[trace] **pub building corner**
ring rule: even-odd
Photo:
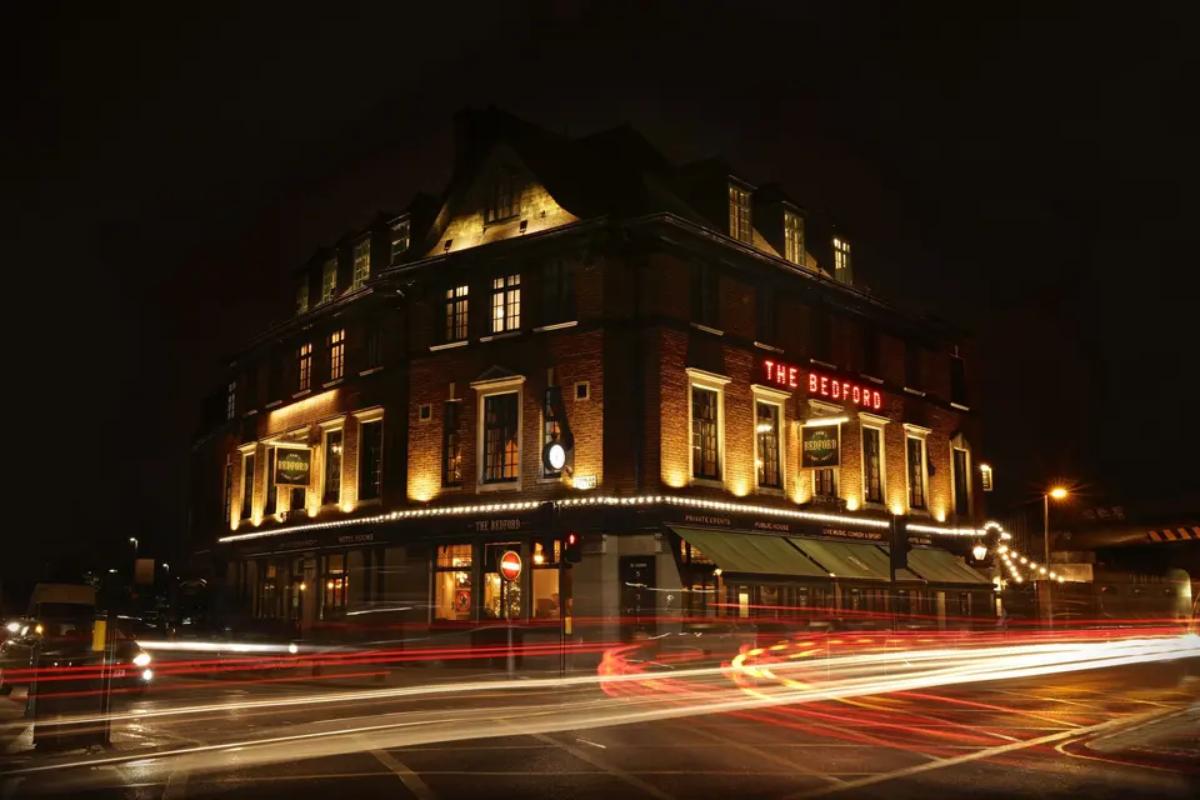
[[[492,109],[458,114],[457,141],[473,143],[457,155],[450,184],[438,202],[425,196],[318,251],[294,273],[294,314],[253,341],[231,362],[226,382],[210,398],[192,456],[192,569],[209,577],[215,616],[230,629],[330,641],[371,637],[500,640],[518,630],[522,641],[557,640],[561,634],[596,641],[731,625],[807,620],[834,627],[971,625],[996,614],[999,600],[987,564],[971,564],[970,550],[984,539],[985,466],[979,462],[969,336],[947,324],[909,315],[855,286],[851,236],[822,215],[809,212],[774,185],[755,187],[718,160],[671,166],[628,127],[570,140]],[[910,545],[904,564],[892,562],[894,544]]]

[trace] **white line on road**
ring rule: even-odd
[[[384,766],[391,770],[414,795],[420,800],[434,800],[436,795],[417,773],[396,758],[386,750],[375,749],[370,750],[371,754]],[[369,742],[365,747],[370,747]]]

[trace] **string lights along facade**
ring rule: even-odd
[[[628,127],[570,140],[491,109],[457,116],[454,173],[439,202],[423,197],[317,253],[295,273],[293,318],[267,331],[235,359],[194,448],[192,535],[197,562],[208,565],[226,613],[241,625],[337,636],[354,626],[401,623],[449,632],[518,625],[533,637],[577,616],[615,629],[684,626],[710,618],[788,615],[798,606],[829,617],[886,612],[946,625],[993,612],[992,583],[962,557],[988,536],[976,451],[981,435],[970,405],[965,334],[906,315],[853,285],[852,237],[770,185],[756,188],[719,160],[673,166]],[[912,551],[897,565],[891,547],[906,539]]]

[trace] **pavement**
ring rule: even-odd
[[[145,695],[120,700],[110,749],[48,754],[28,749],[29,730],[19,702],[0,703],[0,799],[45,795],[96,798],[273,797],[418,798],[451,797],[914,797],[1074,797],[1200,797],[1200,686],[1193,663],[1166,662],[787,705],[741,708],[724,713],[688,713],[663,680],[630,683],[644,692],[611,692],[581,673],[579,682],[556,685],[535,674],[513,682],[490,670],[427,668],[388,670],[387,681],[347,679],[345,685],[168,678]],[[698,679],[699,691],[727,691],[728,676],[716,674]]]

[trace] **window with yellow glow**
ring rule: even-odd
[[[730,236],[735,239],[749,243],[752,239],[750,192],[746,189],[734,184],[730,184],[728,189],[729,195],[729,222]]]
[[[519,330],[521,323],[521,274],[512,274],[501,277],[493,279],[492,309],[492,333],[498,333],[508,331]]]
[[[469,285],[464,284],[448,287],[445,291],[443,336],[445,342],[453,342],[467,339],[469,334]]]
[[[803,264],[805,260],[804,227],[803,218],[797,213],[784,210],[785,258],[789,261],[796,264]]]
[[[345,329],[340,329],[330,334],[328,343],[329,351],[329,380],[339,380],[344,376],[345,356]]]
[[[298,353],[297,391],[304,391],[311,388],[312,354],[312,343],[305,343],[300,346]]]
[[[362,287],[370,276],[371,265],[370,260],[370,239],[368,238],[355,244],[353,254],[352,290]]]
[[[441,621],[467,621],[473,618],[472,574],[472,544],[464,544],[438,545],[435,562],[434,587],[434,604],[433,619]]]

